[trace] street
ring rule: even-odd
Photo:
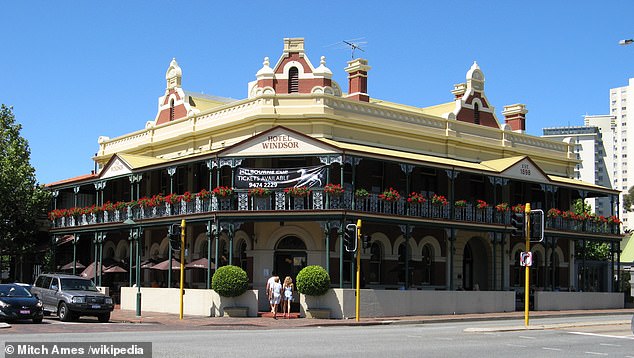
[[[312,327],[289,329],[218,329],[176,330],[168,327],[146,324],[113,323],[109,324],[87,323],[64,323],[49,318],[44,325],[19,325],[19,327],[40,328],[45,331],[69,332],[81,327],[86,332],[102,331],[96,335],[92,333],[35,333],[37,332],[2,334],[2,342],[36,341],[57,342],[153,342],[153,357],[240,357],[256,355],[260,357],[298,356],[309,357],[338,356],[361,357],[412,357],[416,356],[437,357],[507,357],[528,356],[551,357],[588,357],[593,356],[634,357],[634,337],[630,330],[630,325],[621,322],[631,319],[630,315],[543,318],[531,320],[531,325],[566,325],[559,329],[499,331],[511,327],[523,326],[523,320],[458,321],[442,323],[362,326]],[[465,332],[474,329],[480,332]]]

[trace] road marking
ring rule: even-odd
[[[554,348],[546,347],[542,347],[542,349],[547,350],[558,351],[562,351],[562,349]]]
[[[530,339],[536,339],[536,337],[526,336],[519,336],[519,338]]]
[[[608,355],[607,353],[593,352],[587,351],[589,352],[585,352],[583,353],[594,355],[600,355],[604,356]]]
[[[570,334],[583,335],[599,337],[608,338],[627,339],[634,339],[634,336],[623,336],[609,335],[592,333],[584,332],[566,332]]]
[[[509,344],[507,343],[506,345],[511,347],[526,348],[528,347],[524,345],[514,344]]]
[[[621,345],[619,344],[602,343],[599,344],[602,346],[606,346],[617,347],[621,347]]]

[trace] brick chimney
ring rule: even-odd
[[[344,69],[348,73],[349,85],[349,90],[347,98],[353,99],[359,101],[369,102],[369,96],[367,93],[367,72],[372,68],[368,65],[368,61],[364,59],[358,58],[359,59],[354,59],[348,62],[348,66]]]
[[[509,125],[514,132],[518,132],[523,133],[526,129],[526,114],[528,111],[524,104],[512,104],[514,105],[504,106],[502,113],[505,118],[505,122]]]

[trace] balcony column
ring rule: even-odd
[[[447,234],[450,243],[449,258],[449,289],[454,290],[455,283],[454,282],[455,256],[455,230],[452,226],[452,228],[448,229]],[[453,169],[445,171],[450,182],[448,197],[449,201],[450,219],[452,222],[455,218],[455,180],[459,173]]]
[[[94,183],[94,187],[96,191],[95,206],[99,206],[103,205],[103,190],[105,189],[106,185],[106,181],[99,181]]]
[[[617,264],[616,276],[617,288],[616,286],[615,292],[621,292],[621,277],[620,270],[621,272],[620,263],[620,256],[621,252],[620,245],[620,241],[616,241],[616,248],[615,252],[616,254],[616,266]]]
[[[326,183],[330,183],[331,179],[330,180],[330,175],[331,167],[333,163],[339,163],[341,168],[340,183],[341,186],[344,187],[343,178],[343,158],[341,155],[335,156],[320,156],[319,159],[321,163],[327,166],[326,175]],[[329,202],[329,196],[325,196],[325,207],[328,208],[330,207]],[[354,181],[354,166],[353,168],[353,183]]]
[[[325,256],[325,267],[326,271],[330,276],[330,235],[331,229],[332,227],[330,221],[325,221],[327,222],[320,222],[320,226],[324,234]]]
[[[226,232],[229,239],[229,244],[227,250],[229,250],[228,255],[229,253],[229,259],[227,263],[229,265],[233,265],[233,238],[235,231],[235,225],[239,223],[232,222],[228,222],[226,223],[218,224],[221,229],[221,231],[225,231]],[[218,256],[218,244],[216,244],[216,256]]]
[[[174,176],[176,172],[177,168],[176,166],[171,166],[173,167],[167,167],[166,171],[170,178],[170,194],[173,193],[174,193]]]
[[[102,286],[102,279],[103,271],[102,273],[103,259],[103,242],[106,238],[106,234],[102,232],[96,232],[95,235],[96,252],[95,265],[95,282],[97,286]]]
[[[73,233],[73,238],[72,242],[73,248],[73,275],[77,275],[77,269],[76,265],[77,261],[77,257],[76,256],[77,250],[76,245],[77,247],[78,238],[77,233]]]
[[[213,223],[212,219],[207,222],[206,229],[207,251],[207,256],[206,279],[206,289],[210,289],[211,287],[211,240],[215,235],[217,230],[217,226]]]
[[[75,186],[74,188],[73,186],[74,196],[74,207],[77,207],[78,203],[78,194],[80,190],[80,186]]]
[[[213,171],[215,167],[215,161],[214,161],[210,159],[205,162],[207,167],[209,171],[209,179],[208,177],[209,182],[208,186],[208,190],[212,190],[213,180]]]
[[[129,179],[131,186],[131,200],[138,200],[140,197],[140,184],[143,177],[143,174],[131,174],[130,176],[129,174]],[[136,197],[135,194],[135,186],[136,188]]]
[[[362,158],[355,157],[351,156],[346,156],[341,166],[340,170],[341,180],[343,186],[343,180],[344,164],[351,164],[352,174],[351,182],[352,190],[352,201],[351,210],[355,210],[356,205],[356,201],[354,195],[356,189],[356,166],[358,165]]]
[[[408,224],[404,225],[399,225],[400,230],[403,234],[405,240],[404,267],[404,285],[406,290],[409,289],[411,283],[410,280],[410,274],[409,263],[411,255],[409,244],[409,239],[411,235],[413,228]]]
[[[219,219],[216,222],[216,229],[213,233],[214,236],[213,239],[215,242],[215,250],[214,259],[215,269],[217,270],[219,267],[219,257],[220,259],[219,251],[220,247],[219,246],[219,240],[221,228]]]
[[[551,290],[555,292],[555,287],[557,279],[556,276],[556,272],[555,259],[557,243],[557,238],[553,237],[551,237],[551,253],[550,257],[551,273],[551,278],[550,276],[551,284]],[[546,236],[545,240],[547,243],[548,239]]]
[[[343,218],[342,217],[340,224],[339,231],[338,229],[339,243],[339,288],[343,288],[343,275],[344,253],[344,248],[343,239],[345,223]]]
[[[170,178],[170,194],[175,192],[174,191],[174,176],[176,172],[177,168],[176,166],[171,166],[173,167],[168,167],[166,170]],[[172,283],[172,269],[169,269],[167,273],[168,275],[167,282],[167,287],[171,289]],[[173,258],[173,251],[170,246],[170,248],[168,248],[168,261],[170,264],[170,268]],[[178,213],[174,210],[172,210],[172,212],[167,215],[174,213],[174,214]],[[184,250],[184,248],[180,249]]]

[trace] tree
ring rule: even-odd
[[[37,184],[34,169],[30,163],[30,152],[28,141],[20,136],[21,124],[16,124],[12,108],[5,106],[3,103],[0,107],[0,254],[14,256],[24,254],[33,248],[38,228],[37,220],[46,214],[46,210],[50,201],[50,193]]]
[[[633,186],[629,188],[628,193],[623,195],[623,208],[626,212],[630,212],[633,211],[634,199],[634,186]]]
[[[610,249],[609,244],[604,242],[588,241],[585,248],[585,259],[591,260],[606,261],[610,259]],[[581,199],[578,199],[573,202],[573,212],[578,215],[584,213],[590,212],[592,210],[591,206]],[[575,252],[583,253],[583,248],[582,241],[576,241]]]

